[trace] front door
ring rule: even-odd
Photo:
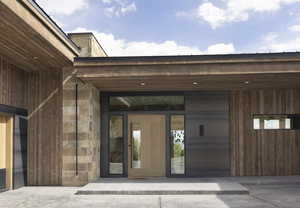
[[[166,158],[165,154],[166,134],[165,115],[128,115],[128,178],[162,177],[166,176]]]

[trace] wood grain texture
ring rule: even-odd
[[[61,71],[45,70],[38,72],[27,72],[20,69],[10,62],[4,57],[0,55],[0,104],[3,104],[20,108],[27,109],[29,114],[28,119],[28,179],[29,185],[61,185],[62,158],[61,154],[62,136],[62,92],[61,88],[62,78]]]
[[[291,114],[300,113],[300,89],[272,89],[270,90],[239,90],[231,92],[230,107],[230,112],[231,152],[232,161],[231,166],[233,176],[270,176],[293,175],[300,173],[300,135],[299,130],[253,130],[253,114]]]
[[[41,72],[37,73],[35,72],[29,74],[28,82],[30,87],[28,93],[30,98],[28,106],[29,112],[29,116],[28,143],[30,144],[28,147],[28,157],[30,158],[28,164],[28,179],[29,185],[61,185],[62,169],[62,152],[61,154],[62,146],[62,91],[61,86],[62,80],[62,76],[60,72]]]
[[[27,92],[28,87],[27,82],[28,74],[11,63],[7,61],[7,59],[0,55],[0,104],[8,105],[21,108],[26,108],[28,99]]]

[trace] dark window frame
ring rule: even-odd
[[[112,116],[118,116],[122,118],[122,128],[123,140],[125,140],[125,127],[124,120],[125,122],[124,115],[122,114],[109,114],[108,119],[108,152],[107,150],[108,155],[107,156],[108,160],[107,165],[108,165],[107,169],[108,171],[108,175],[115,176],[124,176],[125,170],[125,151],[125,147],[124,145],[125,141],[123,142],[122,149],[122,174],[120,174],[110,173],[110,132],[111,124],[110,119],[111,121]]]
[[[170,153],[169,154],[167,158],[168,167],[167,170],[167,177],[175,178],[186,177],[187,175],[187,153],[186,148],[187,144],[186,137],[186,114],[184,113],[170,113],[168,116],[168,126],[166,130],[168,135],[167,138],[168,142],[167,147],[170,148],[166,150]],[[184,174],[172,174],[171,170],[172,166],[171,165],[172,161],[171,160],[172,158],[173,144],[171,132],[172,128],[171,127],[171,117],[173,116],[183,116],[184,118]]]
[[[259,129],[255,129],[254,126],[254,119],[264,119],[264,117],[275,117],[290,118],[292,119],[296,117],[300,120],[300,114],[253,114],[251,118],[252,120],[252,130],[257,131],[291,131],[300,130],[300,128],[293,128],[293,119],[291,122],[291,127],[290,129],[282,128],[267,129],[263,127]],[[276,120],[275,118],[274,120]]]

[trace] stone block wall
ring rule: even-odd
[[[100,93],[95,87],[90,84],[84,84],[75,80],[71,80],[64,84],[63,91],[63,152],[62,185],[69,186],[77,186],[84,185],[97,179],[100,177]],[[76,175],[76,112],[75,97],[76,81],[78,84],[78,164],[78,172]]]

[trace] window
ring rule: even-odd
[[[253,128],[256,130],[264,129],[267,130],[277,130],[282,129],[289,130],[300,129],[300,115],[254,115],[253,122]]]
[[[141,130],[133,130],[132,133],[132,147],[133,145],[132,152],[132,168],[137,168],[135,169],[142,168],[141,165]]]
[[[171,116],[171,146],[171,174],[184,174],[185,172],[185,148],[184,144],[185,132],[184,127],[185,125],[184,120],[184,116],[182,115],[175,115]]]
[[[123,144],[124,140],[123,131],[123,117],[121,116],[111,116],[110,121],[109,142],[109,173],[112,174],[123,174]]]
[[[118,97],[112,96],[109,100],[109,110],[112,111],[147,111],[172,110],[184,110],[184,96],[116,96]]]

